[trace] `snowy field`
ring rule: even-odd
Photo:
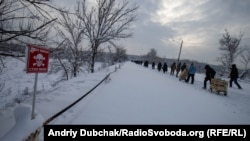
[[[196,74],[194,85],[180,81],[175,77],[156,70],[152,70],[151,67],[148,68],[129,62],[122,64],[120,69],[110,75],[110,79],[104,83],[73,107],[49,123],[50,124],[144,124],[169,124],[181,124],[213,124],[240,125],[250,124],[250,88],[248,83],[239,82],[244,90],[237,89],[235,85],[228,89],[228,95],[212,93],[208,90],[201,89],[203,85],[204,74]],[[9,69],[1,76],[1,80],[5,80],[5,86],[13,86],[10,90],[10,95],[1,96],[0,131],[0,140],[20,140],[28,135],[38,127],[46,120],[79,98],[93,87],[118,65],[103,69],[96,69],[96,73],[92,74],[83,73],[76,78],[54,85],[59,77],[58,75],[46,74],[39,74],[38,89],[38,93],[36,99],[36,113],[37,115],[35,120],[30,119],[32,100],[32,89],[34,81],[34,74],[26,74],[23,70],[24,64],[17,61],[10,60],[6,65]],[[17,95],[27,97],[19,104],[3,105]],[[14,114],[19,115],[18,119],[26,121],[25,124],[17,124]],[[28,88],[28,94],[23,95],[24,90]]]

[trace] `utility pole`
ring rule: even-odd
[[[181,52],[183,44],[183,39],[181,42],[180,51],[179,49],[179,54],[177,62],[179,63],[180,59]]]

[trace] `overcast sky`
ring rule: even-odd
[[[219,40],[225,32],[226,28],[229,32],[229,33],[238,37],[241,31],[244,35],[240,46],[250,45],[250,4],[250,0],[172,0],[128,0],[131,4],[135,3],[139,5],[137,16],[137,20],[134,24],[133,29],[134,33],[133,37],[123,41],[115,42],[119,45],[122,45],[127,50],[127,54],[142,55],[147,54],[153,47],[157,52],[158,56],[169,58],[177,58],[178,56],[181,41],[183,40],[183,45],[181,59],[191,59],[207,63],[220,64],[215,60],[220,56],[219,45]]]
[[[250,0],[241,0],[237,1],[233,0],[142,0],[130,0],[128,1],[137,3],[140,7],[138,11],[138,19],[135,24],[134,33],[134,37],[126,40],[125,45],[128,53],[131,54],[139,54],[137,55],[146,54],[152,48],[156,49],[158,54],[160,57],[177,58],[179,51],[181,41],[183,40],[183,46],[181,58],[198,60],[199,61],[210,63],[216,63],[216,59],[220,56],[218,39],[219,40],[225,32],[226,28],[233,36],[238,36],[241,31],[244,34],[241,46],[250,45],[250,15],[249,17],[250,9]]]

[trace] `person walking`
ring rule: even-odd
[[[159,72],[161,71],[162,67],[162,63],[160,62],[159,61],[158,66],[157,68]]]
[[[204,67],[206,71],[205,74],[204,84],[203,89],[206,89],[207,84],[206,86],[208,80],[209,82],[210,80],[210,85],[211,83],[211,79],[214,79],[216,72],[213,68],[208,65],[207,65]]]
[[[166,73],[168,70],[168,66],[166,62],[165,62],[163,66],[163,73]]]
[[[147,68],[149,64],[150,63],[146,60],[144,63],[144,67],[146,67]]]
[[[155,62],[152,62],[152,69],[155,69]]]
[[[183,71],[187,68],[186,63],[184,63],[181,67],[181,73]]]
[[[171,66],[171,70],[170,74],[171,76],[175,74],[174,73],[176,69],[176,63],[174,61]]]
[[[192,62],[188,70],[188,76],[186,80],[187,84],[189,82],[190,76],[191,78],[191,84],[194,84],[194,77],[196,72],[196,68]]]
[[[238,77],[238,70],[236,66],[236,64],[233,64],[231,69],[230,76],[230,87],[232,87],[232,82],[234,82],[237,86],[239,89],[243,89],[242,88],[237,81]]]

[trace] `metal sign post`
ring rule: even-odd
[[[38,75],[38,73],[44,73],[48,72],[49,56],[49,49],[41,47],[34,45],[28,45],[27,60],[26,72],[29,73],[35,73],[34,93],[33,96],[32,110],[31,119],[35,119],[35,103],[37,87]]]
[[[31,118],[32,120],[35,119],[35,115],[36,117],[35,112],[35,105],[36,93],[37,85],[38,73],[35,73],[35,77],[34,90],[33,97],[32,110]]]

